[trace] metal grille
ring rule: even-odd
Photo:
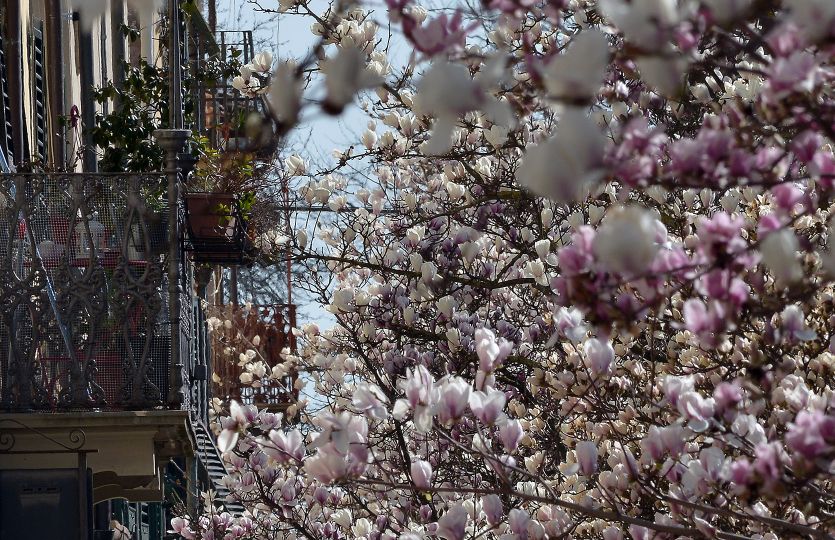
[[[47,123],[46,96],[44,48],[43,23],[39,22],[33,29],[34,94],[35,103],[34,103],[36,147],[36,158],[45,163],[47,156]]]
[[[30,175],[0,175],[0,403],[5,410],[114,409],[146,408],[163,405],[167,394],[170,353],[170,336],[165,273],[167,214],[156,195],[165,182],[164,175],[34,174]]]

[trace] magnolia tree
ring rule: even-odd
[[[296,194],[310,204],[330,205],[334,216],[314,231],[301,227],[289,242],[308,288],[339,321],[333,329],[299,328],[299,352],[270,367],[244,349],[240,361],[256,376],[282,377],[294,370],[309,373],[315,397],[292,404],[284,417],[232,402],[219,408],[216,427],[228,467],[229,500],[206,499],[201,514],[177,517],[172,528],[186,538],[432,539],[677,538],[835,538],[835,363],[833,289],[835,247],[830,220],[835,164],[831,143],[835,135],[835,2],[828,0],[572,0],[483,2],[479,12],[430,11],[408,0],[390,0],[386,8],[334,4],[322,15],[304,3],[282,2],[279,10],[310,17],[319,40],[309,58],[246,67],[236,85],[244,92],[264,95],[279,134],[286,132],[317,108],[336,115],[356,99],[369,117],[360,142],[339,153],[336,167],[316,172],[298,156],[286,156],[283,169],[300,183]],[[390,30],[415,51],[401,70],[386,53]],[[231,501],[247,509],[237,516],[224,508]]]

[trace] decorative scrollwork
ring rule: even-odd
[[[6,418],[0,420],[0,424],[12,424],[16,426],[15,431],[22,430],[26,432],[32,433],[60,447],[63,451],[72,452],[76,452],[81,451],[86,443],[86,434],[81,428],[74,428],[70,430],[67,436],[68,443],[61,442],[53,437],[16,419]],[[0,453],[9,453],[14,451],[16,440],[14,433],[8,428],[0,428]]]
[[[168,235],[159,228],[165,227],[164,212],[154,213],[148,199],[155,191],[146,187],[164,182],[164,175],[19,174],[0,176],[0,406],[6,410],[118,408],[141,408],[161,406],[167,393],[170,334],[165,291],[163,250],[157,244]]]

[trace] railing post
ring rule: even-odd
[[[183,367],[181,355],[180,331],[181,305],[181,281],[180,277],[181,231],[179,216],[180,163],[179,155],[192,131],[183,129],[159,129],[154,132],[155,138],[166,154],[166,172],[168,183],[169,226],[168,231],[169,252],[168,257],[168,278],[169,316],[171,337],[170,342],[171,348],[169,370],[169,384],[167,402],[170,407],[179,408],[184,399],[183,378]]]

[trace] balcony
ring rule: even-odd
[[[195,102],[202,113],[198,119],[199,131],[205,134],[213,148],[225,151],[236,151],[267,155],[275,149],[265,144],[264,135],[268,140],[271,133],[262,133],[263,126],[255,126],[251,124],[253,118],[261,118],[265,113],[265,107],[261,97],[246,96],[232,86],[232,79],[238,72],[221,74],[216,80],[201,83],[196,89]],[[224,66],[233,65],[244,65],[250,63],[255,56],[252,31],[221,31],[216,34],[215,39],[218,49],[215,61]],[[206,69],[197,56],[195,70]]]
[[[6,412],[93,410],[107,411],[167,408],[171,392],[179,392],[184,377],[171,370],[172,325],[168,305],[167,211],[164,202],[165,174],[136,175],[84,174],[0,174],[0,408]],[[182,317],[184,333],[190,331],[187,317]],[[186,349],[190,340],[179,339]]]
[[[296,344],[292,329],[295,325],[295,306],[286,304],[263,306],[210,305],[206,309],[211,331],[211,363],[214,373],[212,391],[214,396],[226,401],[234,400],[274,412],[283,412],[291,404],[298,400],[298,392],[295,388],[296,372],[276,373],[274,369],[284,362],[286,353],[296,353]],[[256,363],[262,362],[265,369],[264,377],[255,377],[245,369],[246,363],[241,359],[240,352],[252,351],[256,354],[247,361]]]

